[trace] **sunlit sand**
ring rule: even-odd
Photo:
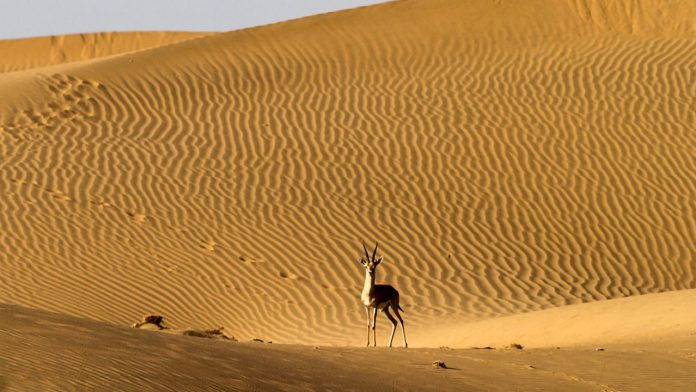
[[[696,2],[572,0],[562,1],[416,0],[394,2],[227,33],[109,33],[0,42],[0,304],[0,390],[313,390],[499,390],[600,391],[693,390],[696,386],[696,280],[696,187]],[[404,350],[398,328],[392,350],[386,349],[392,323],[377,315],[377,348],[365,348],[363,243],[380,243],[377,282],[397,288],[410,348]],[[160,332],[129,327],[147,314],[163,315],[168,328]],[[235,339],[202,339],[172,331],[217,331]]]

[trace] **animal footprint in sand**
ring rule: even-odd
[[[283,271],[280,271],[279,274],[280,277],[286,279],[295,280],[299,280],[303,278],[299,276],[294,274]]]
[[[203,241],[200,246],[205,250],[209,252],[214,252],[217,245],[218,245],[215,241],[211,240],[206,240],[208,241]]]
[[[133,211],[128,211],[127,213],[132,219],[136,224],[141,224],[145,222],[148,218],[147,215],[141,213],[137,213]]]

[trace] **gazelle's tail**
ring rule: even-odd
[[[397,304],[397,308],[401,311],[404,312],[404,310],[400,307],[401,306]]]

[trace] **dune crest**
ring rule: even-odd
[[[0,40],[0,73],[11,72],[71,62],[88,60],[128,52],[142,50],[209,35],[211,33],[184,32],[106,32],[102,33],[63,35],[7,40]]]
[[[606,28],[583,16],[573,4],[555,1],[510,2],[431,0],[396,2],[239,31],[103,59],[0,75],[0,280],[0,301],[126,325],[143,313],[165,314],[174,327],[222,325],[241,339],[260,337],[278,342],[321,344],[363,344],[364,311],[359,301],[363,272],[357,260],[361,243],[378,241],[386,258],[376,282],[398,286],[409,332],[424,337],[410,345],[431,346],[426,327],[439,321],[466,322],[574,304],[696,287],[694,278],[696,174],[695,89],[696,42],[689,33],[659,34],[642,27],[640,36]],[[640,8],[645,20],[664,20],[659,6]],[[382,345],[389,329],[382,318],[377,338]]]
[[[570,7],[574,9],[583,20],[590,21],[608,31],[634,34],[649,38],[657,36],[687,36],[693,38],[696,34],[696,23],[694,23],[694,14],[696,14],[696,3],[689,1],[672,1],[650,0],[633,1],[627,0],[567,0]]]

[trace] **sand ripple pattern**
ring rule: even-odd
[[[417,330],[442,320],[472,320],[582,302],[695,287],[696,209],[696,40],[677,36],[649,38],[599,29],[558,4],[553,17],[498,25],[482,30],[477,23],[485,17],[443,1],[394,3],[211,37],[39,75],[46,90],[33,107],[4,108],[0,147],[0,300],[128,325],[145,313],[160,312],[177,326],[224,325],[236,335],[286,342],[362,343],[363,312],[358,297],[364,275],[357,260],[361,242],[379,241],[386,260],[377,278],[394,284],[402,293],[407,323]]]

